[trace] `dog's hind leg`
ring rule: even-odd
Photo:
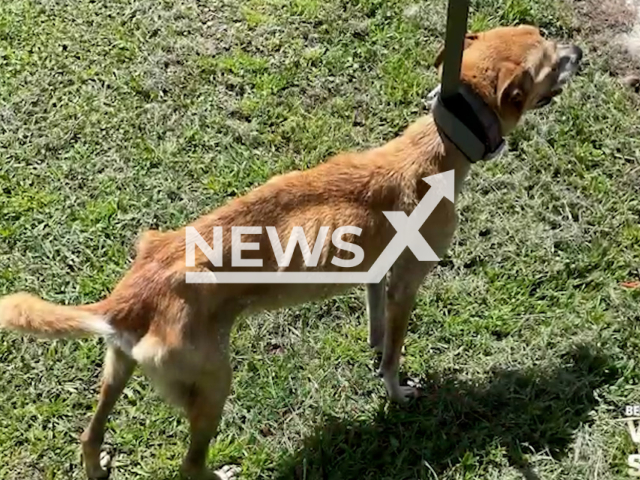
[[[385,326],[386,294],[386,277],[376,284],[367,284],[367,308],[369,323],[369,334],[368,341],[370,346],[378,352],[382,352],[384,343]]]
[[[133,372],[136,362],[116,346],[109,346],[107,352],[104,365],[104,369],[99,401],[97,409],[88,426],[81,437],[83,457],[87,476],[91,479],[104,478],[108,477],[108,466],[110,459],[106,457],[101,458],[101,450],[108,417]]]

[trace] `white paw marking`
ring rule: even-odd
[[[422,386],[417,379],[408,379],[407,381],[407,385],[416,389],[421,389],[422,387]]]
[[[103,450],[100,454],[100,465],[105,471],[105,472],[111,467],[112,459],[111,455],[107,452]]]
[[[239,477],[241,469],[238,465],[227,465],[214,472],[219,480],[237,480]]]

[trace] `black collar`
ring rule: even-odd
[[[501,134],[501,126],[499,118],[493,110],[486,104],[484,100],[467,85],[461,84],[456,93],[444,99],[439,93],[433,104],[432,111],[436,125],[441,131],[463,154],[470,162],[474,163],[479,160],[487,160],[496,156],[504,146],[504,140]]]

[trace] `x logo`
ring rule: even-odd
[[[405,243],[404,247],[408,247],[419,261],[437,261],[438,257],[419,231],[422,224],[415,221],[416,209],[411,216],[407,216],[406,212],[400,211],[383,212],[391,224],[396,229],[397,233],[395,238]]]

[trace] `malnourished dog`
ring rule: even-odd
[[[6,297],[0,301],[0,327],[52,337],[103,335],[108,345],[98,409],[81,439],[87,476],[98,479],[109,475],[100,454],[107,417],[137,363],[169,399],[185,409],[190,424],[191,442],[182,468],[187,475],[198,478],[232,478],[234,470],[207,473],[205,462],[209,444],[216,431],[230,386],[229,340],[233,324],[239,315],[299,303],[342,291],[342,285],[248,284],[192,284],[185,281],[186,272],[229,271],[232,257],[232,226],[273,226],[280,235],[288,235],[295,226],[301,226],[312,245],[321,226],[354,226],[361,229],[360,236],[351,235],[348,240],[361,248],[365,256],[359,268],[366,272],[396,233],[382,211],[400,211],[410,214],[430,188],[422,178],[454,169],[456,192],[460,190],[471,164],[435,123],[432,115],[417,120],[404,134],[383,146],[365,152],[340,154],[314,169],[276,177],[263,186],[201,218],[191,225],[212,245],[214,227],[223,227],[222,268],[218,268],[198,249],[194,267],[186,267],[186,229],[172,232],[147,232],[139,242],[136,261],[109,297],[95,304],[82,306],[58,306],[23,293]],[[462,80],[495,116],[499,137],[510,133],[526,110],[545,105],[561,91],[562,84],[576,71],[581,55],[580,49],[543,39],[536,28],[525,26],[496,29],[467,37],[462,69]],[[415,393],[412,388],[399,385],[398,366],[409,317],[418,287],[436,262],[419,262],[408,248],[399,257],[384,283],[368,286],[371,346],[383,352],[380,371],[390,398],[401,402]],[[419,230],[438,256],[444,255],[457,225],[454,204],[443,199]],[[299,249],[292,257],[289,266],[280,268],[265,234],[255,240],[257,249],[243,252],[245,258],[262,258],[261,271],[302,271],[307,268]],[[327,243],[322,246],[315,271],[346,271],[334,258],[350,259],[352,254]]]

